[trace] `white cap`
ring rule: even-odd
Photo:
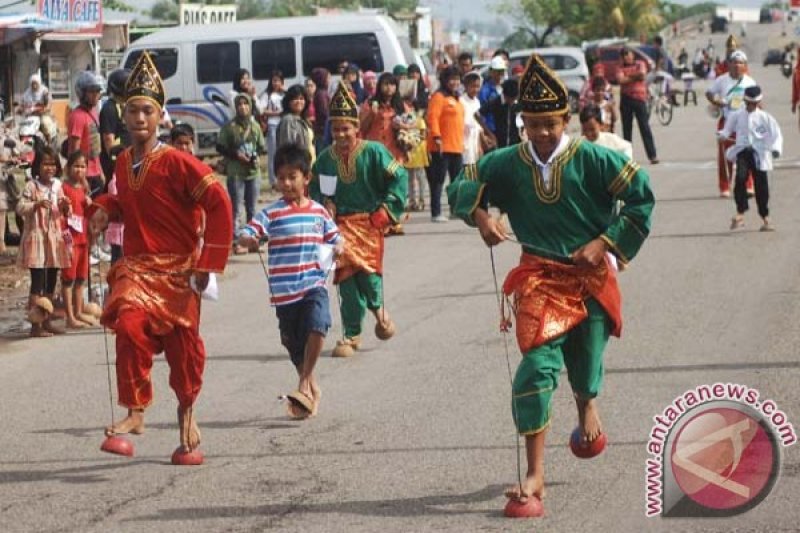
[[[730,61],[740,61],[746,63],[747,63],[748,60],[746,54],[741,50],[734,50],[730,55],[728,59]]]
[[[490,70],[501,70],[505,71],[507,67],[506,61],[503,57],[498,55],[493,58],[490,63]]]

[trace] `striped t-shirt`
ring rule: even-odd
[[[287,203],[283,198],[258,212],[243,230],[255,238],[268,238],[268,271],[272,305],[277,306],[287,305],[302,300],[305,294],[314,287],[325,286],[327,273],[321,266],[321,249],[324,244],[334,245],[341,239],[337,226],[323,206],[312,200],[304,207]]]

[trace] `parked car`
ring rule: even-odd
[[[765,7],[761,8],[759,16],[759,23],[773,23],[772,14],[772,9]]]
[[[711,21],[710,25],[711,33],[726,33],[728,30],[728,20],[724,17],[718,16],[714,16]]]
[[[551,69],[555,71],[569,92],[570,107],[573,113],[577,113],[579,96],[584,83],[589,77],[589,71],[583,51],[576,47],[548,47],[546,48],[538,48],[518,50],[510,53],[508,71],[510,72],[517,66],[525,67],[529,58],[533,53],[537,53]],[[488,70],[488,64],[480,72],[485,75]]]
[[[606,79],[613,84],[617,84],[617,71],[621,62],[621,51],[627,45],[621,44],[615,44],[587,50],[587,56],[593,65],[598,62],[604,65]],[[648,72],[655,70],[655,62],[643,50],[637,47],[630,47],[633,51],[635,59],[645,62]]]

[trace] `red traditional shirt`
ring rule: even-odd
[[[216,181],[212,169],[193,156],[168,146],[165,146],[146,155],[135,172],[132,167],[132,149],[127,149],[118,157],[116,167],[118,196],[103,195],[94,202],[108,212],[109,220],[123,222],[125,226],[123,249],[124,256],[169,254],[187,256],[196,252],[200,238],[198,231],[203,210],[207,214],[202,249],[193,269],[211,272],[222,272],[227,262],[232,236],[232,218],[230,201],[224,187]]]

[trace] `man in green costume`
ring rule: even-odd
[[[545,436],[550,423],[551,397],[557,386],[560,370],[565,364],[577,406],[579,422],[577,446],[586,449],[585,457],[601,452],[604,440],[596,399],[602,385],[604,348],[610,335],[621,335],[620,295],[616,281],[616,261],[624,264],[634,257],[649,233],[654,199],[646,173],[637,164],[612,151],[577,138],[571,140],[565,132],[569,119],[567,92],[562,83],[537,55],[533,55],[520,82],[520,100],[525,130],[530,141],[492,152],[478,163],[478,181],[469,180],[462,174],[448,188],[449,200],[455,214],[478,228],[485,243],[493,247],[508,238],[503,225],[488,213],[489,204],[498,207],[507,217],[522,248],[521,264],[510,272],[502,288],[507,300],[513,293],[512,309],[515,315],[517,340],[523,357],[513,382],[512,410],[518,431],[526,437],[527,476],[521,486],[509,489],[505,495],[521,502],[544,496],[544,460]],[[625,203],[617,215],[613,210],[618,199]],[[503,317],[504,328],[511,322]]]
[[[340,83],[329,107],[329,117],[334,143],[320,154],[313,167],[309,191],[312,198],[326,206],[335,220],[346,243],[345,253],[337,260],[335,283],[340,285],[342,319],[344,324],[344,339],[338,342],[333,352],[334,357],[349,357],[359,348],[363,320],[368,308],[376,318],[375,335],[382,340],[388,340],[395,333],[395,325],[383,306],[383,268],[384,234],[388,227],[397,223],[404,210],[407,192],[407,174],[405,169],[381,143],[358,139],[358,108],[350,87],[345,83]]]

